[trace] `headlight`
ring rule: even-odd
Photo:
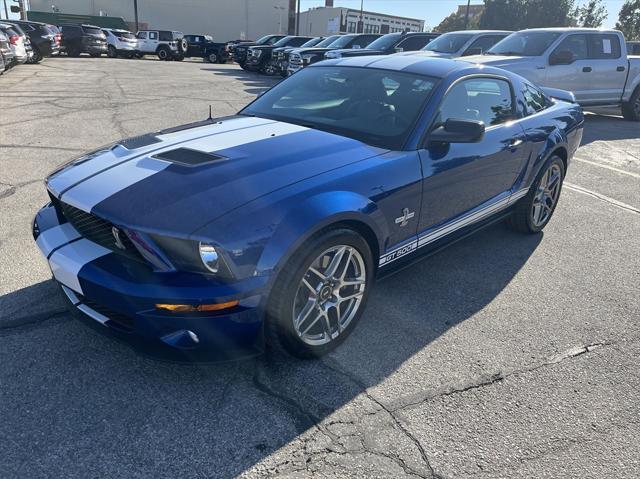
[[[200,257],[204,266],[210,271],[214,273],[217,273],[219,269],[219,256],[214,246],[210,244],[201,242],[199,244],[199,249]]]
[[[312,54],[302,55],[302,59],[305,64],[310,63],[312,59],[313,59],[315,55]]]

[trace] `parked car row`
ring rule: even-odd
[[[61,41],[61,36],[56,26],[50,25],[44,23],[14,20],[0,20],[0,75],[19,64],[40,62],[45,57],[59,54]]]

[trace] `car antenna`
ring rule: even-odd
[[[213,120],[212,115],[212,106],[210,103],[209,108],[209,113],[208,120],[211,121]]]

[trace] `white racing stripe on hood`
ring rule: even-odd
[[[81,182],[63,194],[60,200],[89,213],[94,206],[120,191],[167,168],[172,163],[146,156],[121,163]],[[273,136],[279,136],[306,131],[306,127],[280,122],[269,122],[250,127],[231,130],[224,133],[211,135],[190,141],[179,142],[153,152],[158,153],[182,147],[208,152],[213,152],[235,147],[241,145],[267,139]]]
[[[65,246],[59,249],[52,254],[49,261],[52,272],[57,281],[78,293],[83,294],[79,281],[78,274],[82,267],[94,260],[103,256],[111,252],[111,251],[86,239],[81,239]]]
[[[91,178],[81,183],[62,195],[61,200],[66,203],[89,213],[94,206],[110,196],[134,184],[167,168],[171,163],[161,160],[145,157],[123,163]]]
[[[37,238],[36,243],[46,258],[49,256],[53,250],[74,240],[78,239],[80,235],[76,229],[69,223],[64,223],[64,224],[53,227],[41,233]]]
[[[56,196],[70,187],[93,175],[150,152],[161,149],[172,148],[177,143],[188,141],[204,137],[213,136],[233,131],[274,123],[273,120],[249,117],[242,117],[222,121],[222,123],[216,123],[163,135],[156,136],[166,143],[156,143],[130,151],[122,147],[116,151],[106,150],[89,160],[76,165],[72,165],[49,178],[48,183],[49,190]]]

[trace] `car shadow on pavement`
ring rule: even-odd
[[[617,140],[640,139],[640,123],[626,120],[620,116],[609,114],[602,112],[590,112],[585,115],[585,123],[583,137],[581,147],[596,141],[612,141]]]
[[[326,417],[345,413],[354,424],[388,412],[371,391],[390,379],[415,355],[430,355],[429,344],[488,305],[509,284],[541,242],[543,234],[528,236],[515,233],[499,223],[375,285],[368,308],[353,334],[335,352],[320,360],[302,361],[268,354],[254,359],[221,364],[171,364],[151,360],[65,316],[64,320],[42,317],[40,324],[18,325],[0,330],[2,375],[0,436],[12,438],[1,459],[6,470],[34,476],[39,468],[54,476],[80,477],[90,472],[94,476],[213,477],[235,477],[263,460],[282,447],[326,426]],[[4,304],[32,304],[45,299],[40,296],[51,291],[49,281],[3,296]],[[375,435],[393,434],[383,419]],[[417,388],[428,390],[436,385],[413,383],[409,377],[404,379]],[[401,441],[388,447],[409,447]]]
[[[222,76],[231,77],[243,83],[244,91],[253,95],[257,95],[269,89],[281,81],[283,79],[278,76],[271,77],[256,73],[240,69],[235,69],[210,67],[208,68],[203,68],[200,70],[214,72],[215,75]]]

